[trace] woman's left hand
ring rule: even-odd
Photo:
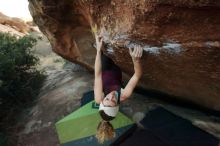
[[[129,52],[131,56],[133,61],[139,61],[142,56],[143,52],[143,47],[139,46],[141,45],[136,45],[133,50],[133,52],[131,48],[129,48]]]

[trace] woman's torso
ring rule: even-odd
[[[114,70],[106,70],[102,72],[102,77],[103,87],[103,91],[105,95],[111,92],[112,91],[117,91],[121,89],[122,83],[122,75],[120,71]]]

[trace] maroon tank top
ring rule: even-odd
[[[120,71],[114,70],[104,70],[106,71],[102,71],[102,76],[103,90],[105,95],[106,95],[112,91],[121,89],[122,83],[122,73]]]

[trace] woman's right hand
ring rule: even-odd
[[[100,52],[102,47],[103,47],[103,38],[97,34],[95,34],[96,44],[97,53],[98,52]]]

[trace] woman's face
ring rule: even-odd
[[[117,91],[113,91],[108,94],[106,96],[103,100],[104,101],[102,101],[104,106],[111,107],[113,107],[117,105],[116,92]]]

